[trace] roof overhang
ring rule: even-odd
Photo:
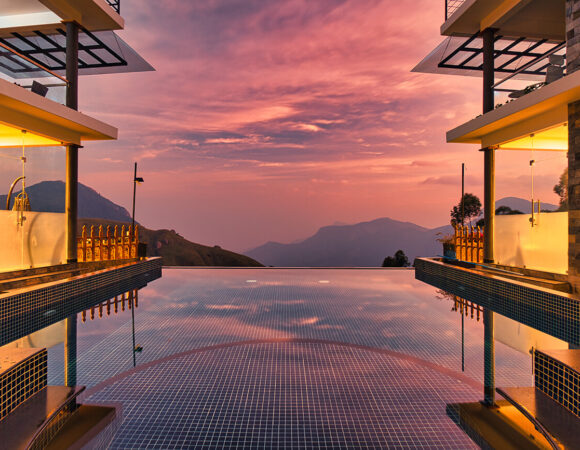
[[[22,146],[22,129],[28,132],[33,136],[38,136],[37,143],[32,145],[63,145],[72,144],[81,145],[83,141],[100,140],[112,140],[117,139],[117,129],[107,124],[58,103],[54,102],[4,80],[0,80],[0,122],[6,135],[6,141],[0,140],[0,147]],[[10,129],[14,130],[10,135]]]
[[[568,104],[573,102],[580,101],[580,70],[564,77],[552,83],[459,126],[447,132],[447,142],[479,144],[483,147],[493,147],[508,148],[510,141],[515,149],[525,141],[513,145],[513,141],[520,140],[534,136],[529,143],[538,150],[542,144],[545,150],[567,150],[567,132],[564,127],[568,120]]]
[[[494,28],[502,36],[518,37],[525,36],[529,38],[560,40],[565,40],[565,0],[466,0],[449,18],[441,27],[441,34],[449,36],[470,36],[487,28]]]
[[[14,32],[23,32],[37,30],[50,30],[62,25],[62,22],[74,21],[90,31],[118,30],[124,28],[124,19],[104,0],[19,0],[15,2],[11,0],[0,0],[0,35],[5,35]]]

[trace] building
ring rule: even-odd
[[[3,395],[0,413],[0,434],[6,447],[44,447],[55,438],[62,439],[64,431],[77,427],[75,437],[71,442],[86,443],[95,438],[104,443],[111,433],[111,425],[121,412],[114,407],[92,409],[78,404],[77,398],[84,388],[76,386],[76,318],[78,313],[111,298],[136,289],[161,276],[161,260],[145,257],[139,249],[137,232],[130,227],[92,230],[77,237],[78,150],[90,141],[117,139],[117,128],[78,111],[78,75],[153,70],[150,66],[114,32],[125,27],[118,0],[0,0],[0,150],[16,161],[17,172],[10,176],[5,163],[2,175],[11,178],[4,180],[11,193],[20,181],[22,187],[20,195],[13,202],[8,194],[6,210],[0,212],[0,244],[3,249],[0,259],[0,360],[0,383]],[[34,212],[25,195],[26,170],[39,147],[67,161],[62,170],[66,180],[65,214]],[[14,348],[10,344],[29,334],[64,320],[65,376],[66,386],[46,386],[46,350],[41,348]]]
[[[567,446],[579,446],[572,430],[580,424],[580,184],[580,22],[580,2],[575,0],[445,0],[445,19],[440,31],[447,39],[416,67],[415,71],[477,76],[483,79],[483,114],[447,132],[447,142],[478,144],[484,159],[484,199],[485,221],[482,256],[473,241],[474,235],[461,229],[456,238],[458,259],[419,258],[416,262],[416,278],[484,307],[484,403],[489,410],[501,405],[496,392],[521,411],[547,438]],[[523,150],[568,152],[568,212],[543,213],[538,206],[528,215],[495,217],[495,155],[497,151]],[[567,349],[531,348],[535,374],[535,388],[504,389],[495,386],[494,340],[494,312],[564,341]],[[457,420],[480,444],[493,445],[484,429],[467,407],[459,407]]]

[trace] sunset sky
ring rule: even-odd
[[[165,0],[161,2],[122,0],[122,11],[127,28],[119,34],[156,68],[156,72],[82,77],[79,109],[119,128],[120,138],[115,142],[87,144],[80,156],[80,181],[131,210],[133,160],[146,182],[138,188],[137,220],[151,228],[172,228],[192,241],[242,251],[269,241],[289,242],[312,235],[319,227],[339,222],[351,223],[387,217],[433,227],[448,223],[450,207],[460,199],[461,162],[467,163],[466,190],[482,197],[483,156],[474,145],[445,144],[445,132],[481,113],[481,79],[410,73],[411,69],[443,39],[438,33],[444,14],[444,0]],[[530,155],[526,152],[502,152],[497,155],[497,196],[530,197]],[[565,165],[565,153],[536,154],[536,198],[557,204],[552,188]]]

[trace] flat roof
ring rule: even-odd
[[[6,132],[11,128],[21,137],[21,130],[26,130],[34,135],[58,142],[56,145],[76,144],[80,146],[83,141],[98,140],[117,140],[118,130],[112,126],[60,104],[40,96],[12,83],[0,79],[0,124],[7,126],[2,128]],[[21,145],[22,138],[20,137],[14,142],[8,139],[4,142],[0,141],[0,147],[8,147]]]
[[[124,20],[111,5],[104,0],[0,0],[0,34],[13,31],[22,32],[33,29],[62,25],[61,22],[74,21],[90,31],[117,30],[124,28]]]
[[[479,144],[484,147],[501,145],[515,140],[524,138],[565,125],[568,120],[568,104],[580,100],[580,71],[566,76],[552,83],[467,122],[447,132],[447,142]],[[553,132],[549,135],[549,139],[567,139],[567,134]],[[564,149],[562,145],[557,148],[545,148],[547,149]]]
[[[441,34],[449,36],[470,36],[487,28],[494,28],[503,36],[519,37],[524,36],[531,38],[565,40],[565,0],[466,0],[448,19],[440,28]]]

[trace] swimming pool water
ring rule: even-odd
[[[112,447],[182,448],[359,447],[470,448],[473,444],[445,414],[446,403],[480,400],[483,369],[483,322],[465,318],[465,373],[461,372],[461,316],[451,310],[453,303],[438,294],[435,289],[415,280],[413,270],[336,269],[201,269],[165,269],[162,277],[139,292],[139,305],[135,311],[135,340],[144,350],[136,355],[137,367],[133,368],[131,311],[78,323],[78,383],[88,386],[85,402],[122,402],[124,421]],[[532,385],[530,357],[496,341],[496,382],[498,386]],[[62,345],[49,350],[49,383],[62,384]]]

